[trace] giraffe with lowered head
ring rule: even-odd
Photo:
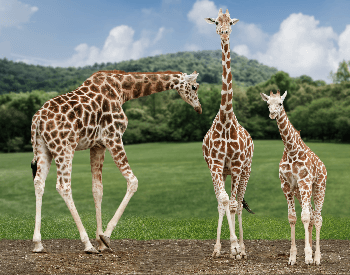
[[[282,158],[279,165],[279,177],[281,181],[281,187],[287,200],[288,206],[288,217],[291,229],[291,244],[289,264],[294,265],[296,261],[297,250],[295,240],[295,226],[297,218],[296,215],[294,198],[296,196],[302,208],[301,218],[305,231],[305,264],[313,264],[312,253],[312,236],[313,224],[316,228],[316,250],[314,256],[314,263],[319,266],[321,257],[320,248],[320,232],[322,224],[322,219],[321,212],[324,201],[325,191],[326,187],[327,173],[326,167],[316,154],[304,143],[300,136],[300,131],[297,131],[290,122],[283,106],[283,102],[287,94],[287,90],[281,97],[279,89],[275,95],[271,90],[269,96],[263,93],[260,94],[263,100],[267,102],[269,109],[271,119],[276,119],[277,124],[284,146],[284,150]],[[314,199],[315,210],[312,209],[311,196]]]
[[[217,18],[206,18],[205,20],[211,24],[216,24],[216,32],[220,35],[221,41],[223,71],[222,76],[222,80],[221,103],[219,111],[215,118],[211,127],[204,138],[202,148],[204,157],[210,170],[218,205],[219,218],[217,232],[217,239],[214,249],[213,256],[219,256],[221,249],[220,237],[223,218],[226,213],[230,231],[231,251],[231,257],[239,259],[246,256],[245,247],[243,241],[242,212],[243,206],[252,213],[248,206],[244,200],[244,196],[248,180],[250,176],[254,145],[252,139],[249,134],[238,122],[232,107],[232,81],[229,36],[231,32],[231,26],[237,23],[239,19],[231,19],[227,9],[224,15],[221,8]],[[231,175],[231,199],[225,191],[225,182],[227,175]],[[239,227],[239,244],[235,233],[235,217],[236,211],[238,215]]]
[[[90,149],[90,159],[92,175],[92,191],[95,203],[97,224],[96,237],[99,244],[99,250],[103,251],[109,247],[111,234],[130,200],[138,186],[138,181],[130,168],[123,144],[122,137],[128,123],[128,119],[123,111],[122,106],[126,101],[171,89],[176,89],[182,99],[188,103],[201,115],[201,105],[198,99],[197,91],[199,84],[195,82],[198,74],[195,72],[189,75],[185,73],[168,71],[164,72],[144,73],[140,72],[132,73],[121,71],[99,71],[91,76],[79,87],[75,90],[66,94],[58,96],[46,102],[43,106],[33,117],[31,131],[31,139],[34,155],[32,166],[36,200],[36,214],[33,241],[35,245],[33,252],[46,252],[41,242],[41,208],[46,178],[53,158],[57,168],[57,178],[56,189],[64,200],[71,213],[79,231],[86,253],[95,253],[99,252],[92,246],[73,202],[71,184],[72,162],[75,151]],[[115,163],[127,182],[127,192],[115,214],[108,224],[105,233],[102,229],[101,208],[103,190],[102,179],[102,169],[106,148],[110,153]]]

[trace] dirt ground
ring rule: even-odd
[[[211,240],[159,240],[147,241],[125,240],[111,240],[111,247],[114,251],[101,254],[84,254],[82,243],[78,240],[59,240],[44,240],[43,244],[48,253],[38,254],[32,253],[33,243],[29,240],[0,240],[0,274],[350,274],[350,241],[334,240],[321,240],[321,249],[322,257],[320,266],[307,266],[304,262],[304,240],[297,240],[297,246],[298,252],[297,265],[288,267],[288,261],[290,245],[290,241],[245,240],[247,259],[237,260],[229,258],[229,240],[222,240],[222,255],[218,258],[211,258],[215,241]],[[97,248],[97,242],[92,242]]]

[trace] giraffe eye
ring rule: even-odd
[[[193,85],[192,86],[192,90],[197,90],[197,87]]]
[[[215,22],[216,25],[218,25],[218,22]]]

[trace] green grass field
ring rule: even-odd
[[[201,143],[154,143],[125,146],[126,152],[132,169],[139,181],[139,188],[128,205],[112,237],[117,238],[153,239],[162,238],[184,238],[211,239],[216,237],[217,215],[217,203],[209,170],[202,156]],[[251,175],[245,197],[255,214],[243,213],[245,239],[282,239],[289,238],[289,224],[287,218],[287,204],[280,186],[278,175],[278,166],[283,150],[283,141],[259,141],[254,141],[255,147]],[[16,154],[0,154],[0,225],[0,238],[13,239],[31,239],[33,234],[35,210],[35,197],[30,165],[33,153],[18,153]],[[328,239],[349,239],[350,231],[350,202],[348,198],[350,191],[350,144],[306,143],[326,165],[328,172],[326,196],[322,213],[324,221],[321,237]],[[56,179],[56,170],[53,162],[46,184],[42,210],[43,223],[42,230],[42,238],[80,238],[75,224],[63,200],[55,189]],[[89,161],[89,151],[76,152],[73,163],[72,185],[74,201],[90,237],[94,237],[96,228],[94,215],[95,211],[91,188],[91,175]],[[107,151],[103,172],[104,195],[102,204],[103,220],[105,225],[114,214],[126,191],[126,182],[113,162],[111,157]],[[301,207],[297,204],[298,225],[297,230],[298,238],[303,238],[303,231],[300,219]],[[223,230],[223,237],[228,239],[228,227],[225,219]],[[230,186],[230,178],[226,183],[228,193]]]

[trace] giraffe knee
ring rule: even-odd
[[[301,215],[301,221],[304,223],[302,224],[309,223],[310,223],[311,215],[309,209],[303,209]]]
[[[236,213],[238,205],[238,203],[235,199],[234,201],[230,201],[229,208],[231,213]]]
[[[61,178],[59,178],[56,185],[56,189],[59,194],[63,197],[67,197],[66,196],[71,194],[71,185],[69,184],[65,184],[63,183],[63,179]]]
[[[289,222],[291,225],[295,225],[297,220],[297,217],[295,213],[291,213],[293,214],[289,214],[288,217]]]
[[[138,179],[134,176],[130,178],[127,181],[127,192],[131,193],[135,193],[137,191],[138,185]]]
[[[34,180],[34,182],[35,192],[36,196],[43,196],[44,192],[45,182],[38,176],[36,176]]]

